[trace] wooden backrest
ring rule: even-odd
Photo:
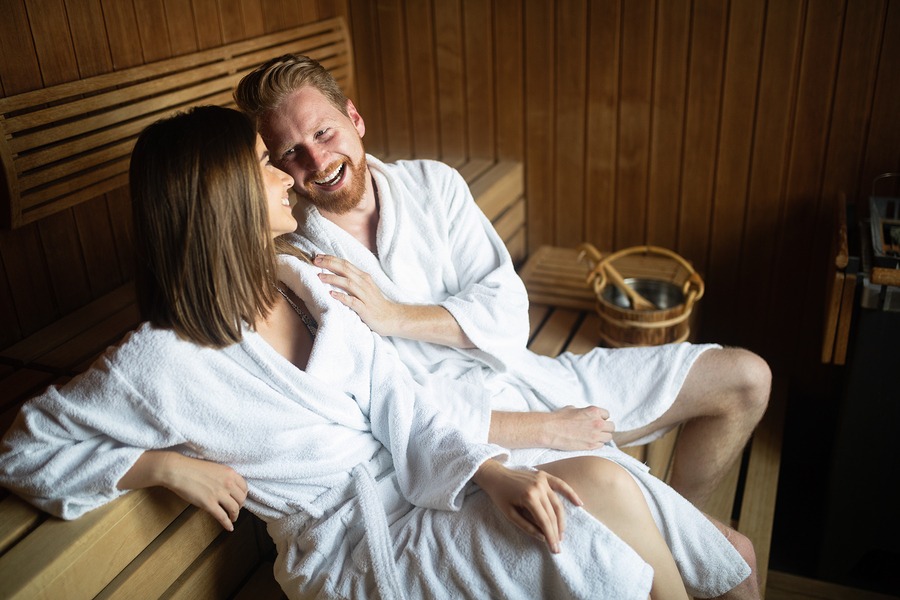
[[[0,156],[3,166],[2,174],[5,226],[17,227],[125,185],[130,153],[137,135],[150,123],[187,107],[202,104],[233,105],[232,91],[241,77],[264,61],[284,53],[302,53],[316,59],[334,75],[348,96],[354,96],[352,49],[343,18],[334,18],[208,50],[50,87],[0,99]]]

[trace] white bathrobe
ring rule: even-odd
[[[87,373],[27,403],[0,447],[0,483],[47,511],[64,518],[74,518],[121,495],[116,484],[145,449],[173,448],[187,455],[230,465],[248,481],[247,508],[265,520],[278,549],[276,577],[289,597],[362,598],[484,598],[567,597],[646,598],[653,571],[631,549],[582,509],[568,505],[568,526],[562,554],[557,556],[507,522],[479,489],[467,483],[482,461],[507,454],[501,447],[471,441],[487,439],[490,398],[467,384],[442,381],[423,387],[413,381],[389,345],[370,332],[356,315],[330,298],[316,276],[317,270],[295,259],[282,259],[278,276],[303,299],[320,325],[306,373],[297,369],[252,331],[246,331],[244,341],[220,351],[199,347],[146,324],[104,355]],[[745,578],[750,571],[727,541],[689,504],[648,473],[641,464],[612,448],[605,450],[638,479],[688,575],[702,595],[720,594]],[[436,406],[462,402],[454,424]],[[466,440],[456,426],[466,426]]]
[[[552,410],[568,406],[598,405],[609,411],[618,431],[629,431],[653,422],[671,406],[697,356],[714,345],[673,344],[664,346],[617,349],[597,348],[583,355],[565,353],[555,359],[538,355],[526,349],[529,327],[527,292],[513,265],[506,247],[475,202],[463,177],[444,163],[429,160],[403,161],[387,164],[368,154],[367,159],[379,197],[380,219],[376,236],[377,256],[303,200],[295,212],[299,222],[298,234],[291,237],[293,243],[311,253],[326,253],[345,258],[370,275],[388,298],[402,303],[443,305],[478,349],[466,350],[399,338],[389,338],[417,379],[430,374],[470,381],[495,391],[494,408],[504,410]],[[659,431],[634,443],[644,443],[665,433]],[[512,385],[517,393],[506,393]]]

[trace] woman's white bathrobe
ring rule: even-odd
[[[402,303],[443,305],[478,349],[464,350],[401,338],[389,338],[416,377],[435,373],[451,379],[465,379],[496,392],[494,408],[509,410],[554,410],[568,405],[581,406],[596,405],[608,409],[618,431],[629,431],[653,422],[671,406],[697,356],[714,345],[673,344],[664,346],[616,349],[597,348],[583,355],[565,353],[555,359],[538,355],[527,350],[529,324],[527,292],[513,265],[506,247],[472,197],[466,182],[456,171],[443,163],[427,160],[403,161],[387,164],[368,154],[366,158],[378,192],[380,219],[376,236],[377,256],[307,203],[298,211],[299,235],[291,236],[292,243],[312,253],[326,253],[345,258],[370,275],[388,298]],[[644,443],[663,434],[664,430],[636,442]],[[515,395],[501,393],[512,386],[517,388]]]
[[[282,259],[278,275],[305,301],[320,325],[306,373],[295,368],[255,333],[246,330],[244,341],[222,350],[199,347],[146,323],[116,348],[111,348],[86,374],[27,403],[0,447],[0,483],[56,516],[74,518],[121,495],[116,484],[145,449],[167,448],[232,466],[250,485],[246,507],[266,521],[278,550],[276,577],[289,597],[364,598],[493,598],[556,597],[647,598],[652,571],[632,550],[581,509],[569,505],[568,526],[562,554],[555,555],[507,522],[478,488],[467,484],[479,464],[490,457],[504,457],[504,448],[469,441],[487,438],[490,398],[474,387],[446,382],[423,387],[413,382],[388,344],[370,332],[353,313],[328,297],[313,268],[294,259]],[[623,453],[608,449],[641,483],[665,534],[698,588],[716,595],[740,582],[750,572],[730,544],[687,503]],[[436,406],[460,402],[459,393],[468,395],[453,424]],[[467,440],[455,425],[465,425]]]

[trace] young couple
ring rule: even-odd
[[[520,409],[545,400],[509,372],[479,379],[463,366],[464,377],[412,374],[401,360],[410,350],[384,341],[333,296],[357,309],[369,325],[378,320],[359,306],[339,266],[326,275],[284,238],[297,227],[287,199],[287,189],[305,185],[276,167],[250,119],[234,111],[206,106],[149,127],[142,135],[132,157],[131,186],[134,209],[139,300],[146,323],[82,376],[29,402],[5,438],[0,456],[0,482],[46,510],[71,519],[133,488],[162,484],[212,514],[228,529],[243,505],[266,521],[278,548],[276,576],[289,596],[360,597],[525,597],[540,593],[548,597],[685,598],[688,590],[694,596],[756,597],[751,551],[736,533],[711,522],[682,497],[612,445],[576,452],[511,449],[516,447],[593,448],[610,438],[605,412],[599,408],[566,411],[565,418],[601,413],[595,441],[552,440],[517,421]],[[310,178],[323,194],[343,187],[350,161]],[[467,357],[490,365],[490,354],[471,338]],[[330,125],[311,132],[309,158],[317,141],[336,133]]]

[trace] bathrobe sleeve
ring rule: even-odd
[[[437,166],[427,185],[434,187],[430,195],[444,204],[447,215],[449,254],[459,281],[459,290],[454,292],[440,304],[452,314],[468,337],[478,348],[491,354],[502,354],[505,348],[523,348],[526,344],[529,331],[528,303],[527,292],[521,279],[516,273],[508,250],[488,219],[475,202],[467,184],[458,172],[440,163],[423,162]]]
[[[448,417],[442,408],[459,401],[460,386],[448,381],[448,385],[419,385],[405,367],[391,344],[370,330],[353,311],[333,299],[317,276],[317,270],[293,258],[281,257],[279,277],[302,298],[320,325],[307,369],[310,374],[343,389],[352,396],[369,422],[372,434],[391,454],[401,493],[414,505],[443,510],[457,510],[461,504],[463,490],[481,464],[491,458],[506,458],[506,450],[496,445],[469,441],[475,439],[486,440],[490,421],[490,396],[482,390],[470,389],[477,397],[471,399],[470,421],[462,424],[458,416]],[[467,427],[467,435],[462,434],[462,427]]]
[[[45,511],[65,519],[73,519],[116,498],[124,493],[115,486],[146,449],[175,446],[183,441],[147,408],[140,393],[121,376],[111,358],[117,351],[111,350],[88,371],[61,387],[51,387],[43,394],[25,403],[12,426],[0,444],[0,483]]]

